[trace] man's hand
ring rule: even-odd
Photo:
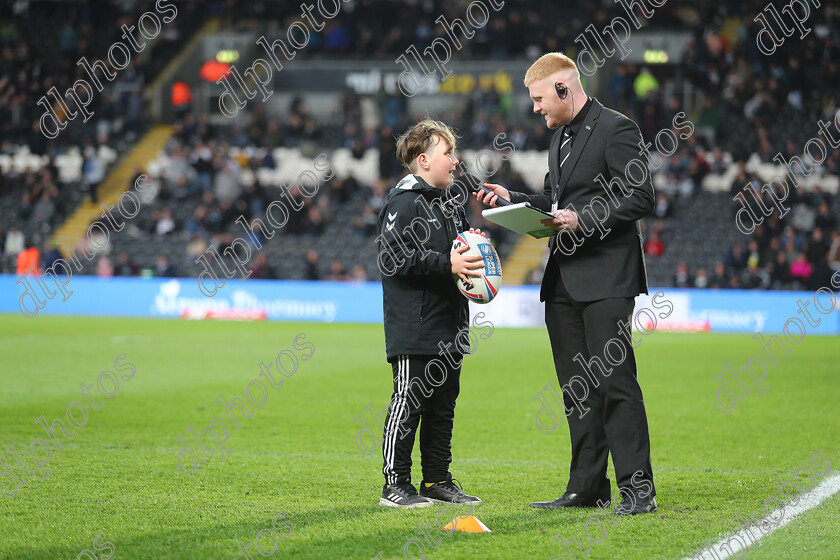
[[[498,206],[496,202],[498,198],[502,198],[510,202],[510,194],[508,190],[501,185],[485,183],[482,185],[494,193],[488,193],[482,190],[473,193],[473,195],[478,201],[483,203],[492,207]]]
[[[451,270],[452,274],[456,274],[465,282],[469,282],[468,276],[478,277],[482,274],[473,271],[484,267],[482,256],[466,256],[462,254],[470,248],[467,244],[462,246],[450,252]]]
[[[552,219],[547,218],[547,219],[541,221],[542,224],[557,231],[562,231],[566,230],[577,231],[579,226],[578,217],[576,212],[568,210],[558,210],[553,212],[554,218]]]

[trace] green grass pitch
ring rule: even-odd
[[[403,512],[377,505],[382,483],[380,451],[366,456],[356,448],[357,417],[369,403],[383,409],[390,397],[391,371],[385,360],[382,326],[220,322],[2,315],[0,319],[0,455],[22,476],[7,450],[12,445],[20,451],[45,432],[34,420],[64,418],[67,405],[81,398],[80,383],[91,385],[122,353],[137,369],[72,438],[51,453],[49,478],[24,481],[14,497],[0,496],[0,559],[48,559],[103,556],[103,541],[113,544],[115,559],[242,559],[237,542],[250,543],[262,530],[262,546],[269,548],[273,517],[281,511],[294,530],[289,538],[277,540],[276,558],[404,558],[404,544],[418,536],[418,522],[432,523],[438,507]],[[713,376],[727,360],[739,365],[760,348],[748,335],[654,333],[644,338],[636,354],[649,417],[659,510],[655,514],[625,519],[608,527],[588,559],[679,559],[697,553],[705,542],[739,529],[731,515],[761,516],[762,503],[777,493],[774,480],[788,478],[819,448],[835,473],[840,464],[840,347],[838,338],[809,336],[769,372],[764,397],[749,393],[730,415],[715,408]],[[585,522],[596,512],[532,510],[527,503],[560,496],[567,481],[569,446],[566,424],[546,436],[535,426],[536,394],[548,383],[555,383],[545,329],[498,329],[465,360],[455,423],[452,471],[468,491],[485,500],[473,512],[493,533],[439,535],[437,548],[425,547],[429,559],[567,559],[553,535],[584,537]],[[216,453],[191,477],[178,471],[176,437],[191,425],[200,430],[224,413],[216,398],[243,398],[247,383],[258,377],[260,361],[271,363],[302,332],[316,352],[230,435],[226,459]],[[750,548],[745,558],[840,558],[840,495],[836,495]],[[419,454],[415,451],[415,482],[419,482]],[[418,547],[407,549],[419,560]]]

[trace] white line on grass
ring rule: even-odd
[[[702,554],[698,554],[682,559],[686,560],[724,560],[749,547],[753,542],[759,540],[786,525],[794,518],[800,514],[815,507],[836,493],[840,490],[840,474],[839,474],[825,480],[813,490],[801,495],[796,506],[785,506],[776,510],[763,519],[759,523],[767,528],[764,535],[754,526],[755,531],[750,531],[749,536],[746,529],[740,531],[731,536],[727,536],[710,547],[703,550]],[[771,523],[767,521],[774,518],[781,513],[782,518],[777,522]],[[721,545],[726,545],[724,549],[720,550]],[[737,538],[733,544],[733,536]],[[744,554],[738,554],[739,559]],[[746,543],[743,547],[741,542]],[[758,536],[754,536],[757,532]]]

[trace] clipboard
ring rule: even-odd
[[[535,207],[528,202],[524,202],[507,206],[482,210],[482,216],[488,220],[520,234],[527,234],[538,239],[549,237],[557,231],[544,225],[540,221],[549,218],[555,218],[552,214]]]

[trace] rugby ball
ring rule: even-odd
[[[480,234],[464,231],[453,242],[452,251],[465,245],[470,248],[462,254],[469,256],[481,256],[483,261],[483,268],[476,270],[481,276],[468,276],[470,282],[464,282],[458,275],[453,275],[456,285],[461,293],[468,299],[476,303],[488,303],[493,300],[498,293],[502,282],[502,272],[500,259],[495,249],[488,239]]]

